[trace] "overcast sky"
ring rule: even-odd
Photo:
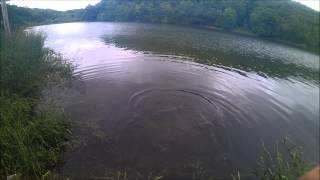
[[[293,0],[296,1],[309,7],[315,10],[319,11],[320,7],[319,8],[320,4],[319,5],[320,1],[320,0]]]
[[[32,8],[51,9],[62,11],[64,11],[74,9],[79,9],[84,8],[89,5],[93,5],[97,4],[100,0],[10,0],[9,3],[9,4],[13,4],[19,6]]]
[[[10,0],[8,4],[14,4],[18,6],[20,6],[34,8],[52,9],[62,11],[74,9],[78,9],[83,8],[90,4],[91,5],[93,5],[99,2],[101,0]],[[319,11],[320,6],[319,4],[320,0],[294,0],[311,8],[315,10]]]

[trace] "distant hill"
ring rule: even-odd
[[[9,6],[9,14],[12,25],[45,24],[61,22],[82,21],[112,21],[135,22],[142,22],[159,23],[214,27],[236,32],[244,32],[261,37],[284,42],[319,53],[319,12],[313,10],[299,3],[289,0],[275,0],[271,1],[261,0],[178,0],[104,0],[93,6],[89,6],[84,9],[61,12],[50,10],[46,10],[22,8],[14,6]]]
[[[77,10],[62,12],[53,10],[45,9],[38,9],[34,8],[34,9],[15,6],[16,5],[8,5],[8,10],[10,25],[14,28],[15,28],[23,26],[28,26],[46,24],[65,22],[80,21],[81,19],[80,17],[84,10]],[[2,21],[2,16],[1,19]]]

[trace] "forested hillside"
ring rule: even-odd
[[[179,24],[185,25],[208,26],[213,26],[233,31],[245,30],[253,33],[261,37],[285,41],[289,42],[314,51],[318,51],[319,43],[319,13],[298,3],[288,0],[265,1],[253,0],[183,0],[179,1],[165,0],[103,0],[98,5],[87,7],[83,13],[81,19],[87,21],[125,21]]]
[[[319,53],[319,13],[305,6],[290,0],[275,0],[271,1],[253,0],[184,0],[177,1],[166,0],[103,0],[95,6],[89,6],[85,9],[62,12],[50,10],[33,9],[23,8],[15,6],[8,6],[9,15],[12,26],[58,23],[63,22],[86,21],[113,21],[136,22],[144,22],[202,26],[210,26],[225,29],[229,31],[246,32],[254,34],[260,37],[291,43],[303,48]]]
[[[79,21],[81,16],[80,12],[82,12],[82,10],[77,10],[62,12],[53,10],[45,9],[33,9],[21,7],[19,7],[12,5],[8,5],[8,9],[10,25],[14,28],[25,26],[56,23],[63,22]],[[1,22],[2,20],[2,15],[1,17]]]

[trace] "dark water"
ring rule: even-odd
[[[290,47],[253,38],[213,31],[174,26],[127,23],[71,23],[34,27],[34,29],[43,31],[48,35],[46,45],[61,53],[72,60],[77,66],[74,74],[81,78],[81,92],[66,96],[63,100],[66,113],[75,124],[74,134],[78,143],[77,148],[66,154],[62,173],[73,178],[104,177],[108,172],[121,171],[140,173],[140,175],[147,175],[151,172],[160,172],[168,177],[185,178],[203,168],[207,174],[217,177],[227,177],[238,169],[245,178],[255,166],[262,149],[262,140],[269,147],[286,135],[295,143],[304,148],[306,158],[314,162],[318,162],[319,138],[319,56]]]

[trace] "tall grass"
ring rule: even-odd
[[[280,143],[276,143],[273,151],[266,148],[263,142],[262,145],[263,151],[258,162],[257,167],[254,171],[255,176],[260,179],[269,180],[267,179],[282,180],[297,179],[306,173],[307,171],[312,169],[313,164],[309,162],[304,159],[303,154],[302,148],[296,145],[288,138],[284,137]]]
[[[37,106],[41,98],[41,91],[49,84],[60,84],[72,78],[72,67],[58,55],[48,49],[44,48],[45,35],[25,32],[19,32],[14,34],[10,40],[1,39],[0,54],[1,59],[0,72],[1,77],[0,82],[0,91],[1,89],[0,99],[0,179],[5,179],[8,175],[17,174],[23,179],[39,179],[50,170],[56,166],[63,148],[63,143],[67,141],[70,135],[70,125],[65,120],[63,114],[52,107],[38,109]]]

